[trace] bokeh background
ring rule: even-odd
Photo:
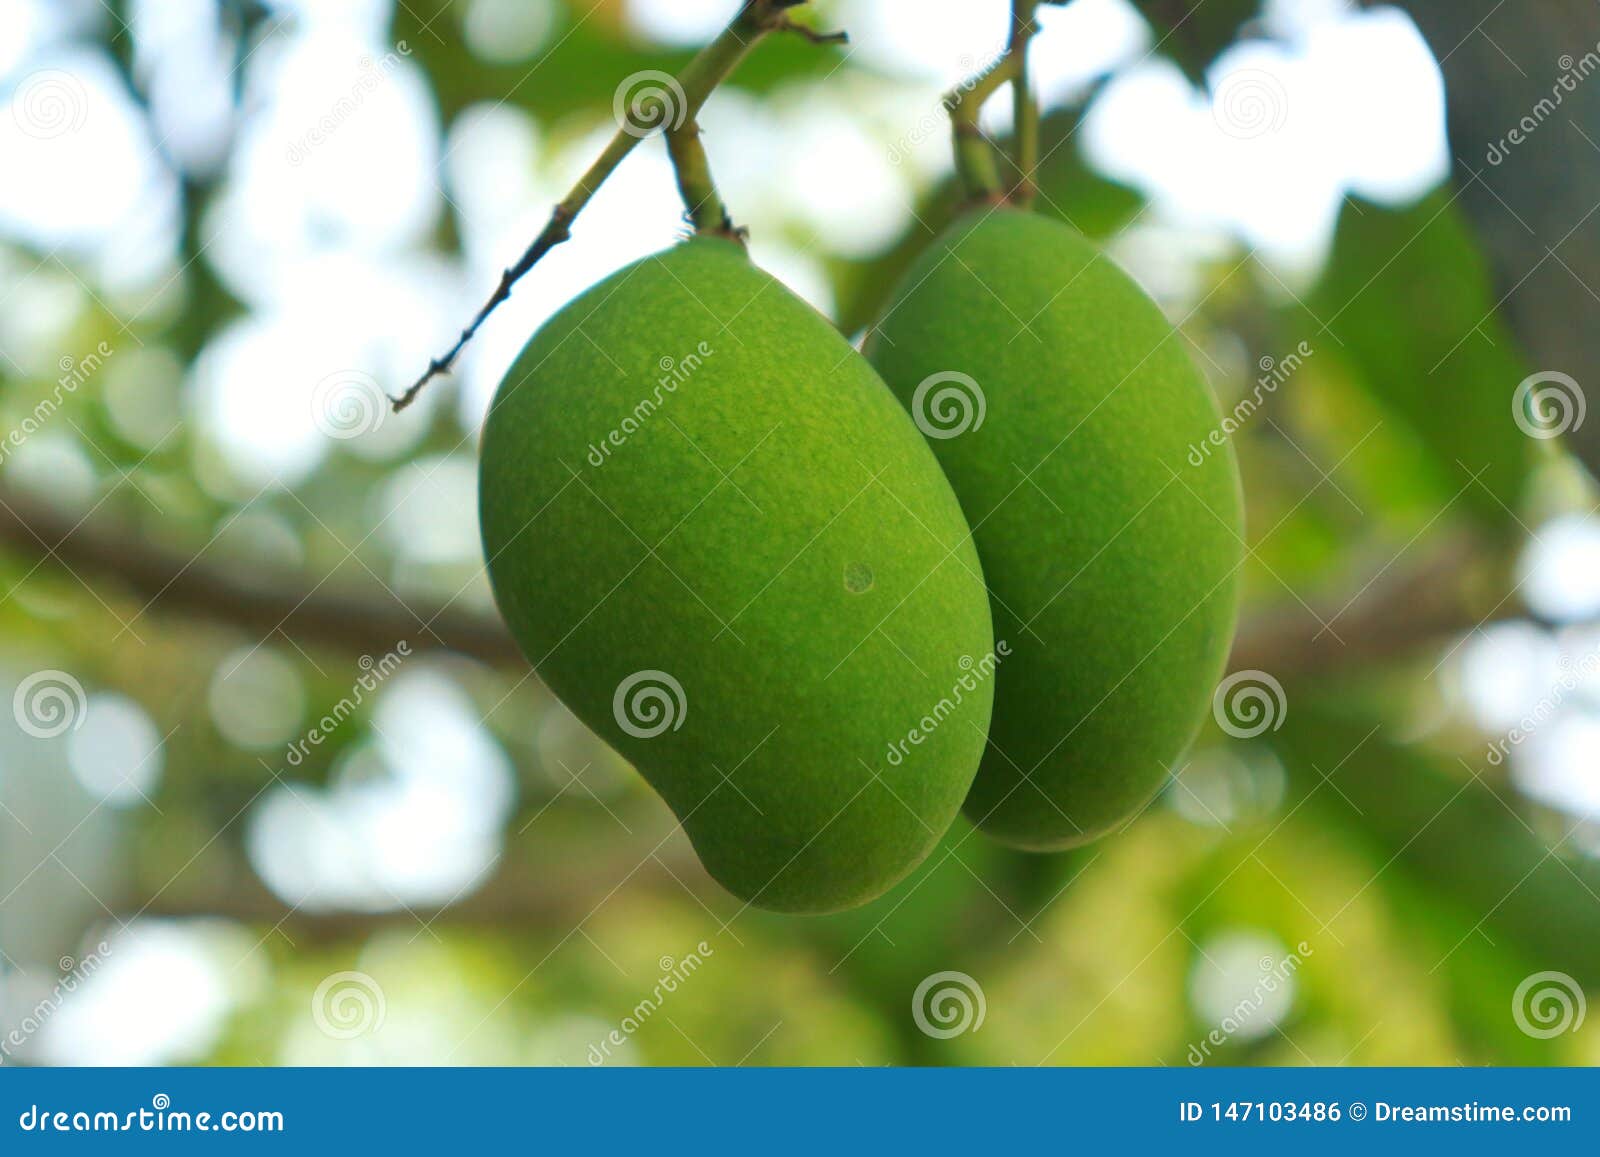
[[[582,287],[684,232],[662,142],[646,141],[442,382],[400,416],[385,405],[452,337],[610,134],[626,77],[679,66],[731,16],[736,0],[0,0],[0,693],[0,1023],[0,1063],[927,1064],[1589,1064],[1600,1059],[1583,992],[1600,987],[1600,528],[1590,467],[1600,464],[1600,417],[1583,418],[1600,335],[1600,13],[1580,0],[1419,0],[1395,8],[1321,0],[1082,0],[1043,9],[1034,65],[1048,112],[1040,208],[1101,239],[1167,308],[1236,426],[1251,525],[1238,681],[1163,797],[1126,833],[1065,856],[1015,855],[960,826],[907,882],[862,911],[800,920],[743,909],[705,877],[664,805],[532,678],[500,632],[474,523],[476,433],[493,387],[533,328]],[[847,49],[776,39],[762,46],[701,117],[722,190],[759,260],[854,335],[867,326],[898,271],[952,212],[951,161],[939,95],[1003,47],[1004,0],[827,0],[806,17],[852,33]],[[1005,136],[1003,99],[984,123]]]

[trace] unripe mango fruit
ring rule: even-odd
[[[923,859],[958,814],[982,755],[992,702],[992,623],[975,551],[961,508],[923,437],[875,372],[823,317],[750,262],[737,242],[703,236],[627,267],[569,303],[534,336],[498,390],[482,438],[479,511],[492,588],[505,620],[537,672],[579,718],[630,760],[676,813],[711,876],[744,901],[785,912],[827,912],[879,896]]]
[[[1196,733],[1224,667],[1234,630],[1242,539],[1242,491],[1230,443],[1207,438],[1220,424],[1216,402],[1157,306],[1096,247],[1062,224],[1014,209],[984,207],[964,215],[915,264],[865,346],[868,356],[929,436],[971,523],[991,596],[996,634],[1013,652],[998,670],[991,741],[965,811],[981,829],[1018,848],[1045,850],[1079,845],[1125,822],[1154,796]]]

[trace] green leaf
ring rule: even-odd
[[[1408,209],[1394,210],[1352,199],[1341,214],[1328,268],[1300,312],[1299,323],[1320,356],[1338,357],[1427,454],[1443,500],[1498,529],[1512,523],[1526,490],[1537,447],[1513,419],[1512,398],[1527,369],[1499,315],[1484,262],[1449,193],[1440,190]]]

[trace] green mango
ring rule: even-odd
[[[1095,246],[1061,223],[1014,209],[985,207],[966,214],[912,266],[885,315],[868,336],[866,354],[928,435],[972,525],[991,597],[996,633],[1012,652],[998,670],[991,739],[965,812],[981,829],[1016,847],[1046,851],[1080,845],[1126,822],[1153,797],[1198,731],[1224,667],[1237,619],[1237,577],[1243,553],[1241,486],[1231,445],[1221,435],[1217,404],[1157,305]]]
[[[992,623],[975,550],[960,506],[924,439],[870,366],[818,313],[753,264],[735,241],[700,237],[627,267],[569,303],[534,336],[498,390],[482,438],[479,513],[492,588],[507,624],[538,673],[577,716],[633,763],[677,815],[710,875],[744,901],[784,912],[824,912],[861,904],[881,894],[923,860],[958,814],[981,757],[993,700]]]

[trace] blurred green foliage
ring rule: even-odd
[[[133,697],[165,738],[164,775],[152,806],[125,812],[95,856],[106,909],[66,895],[80,929],[137,915],[194,928],[232,992],[222,1035],[192,1058],[206,1061],[590,1063],[589,1049],[633,1014],[665,969],[706,942],[704,966],[629,1034],[614,1059],[647,1064],[1186,1064],[1217,1026],[1216,1003],[1197,998],[1231,937],[1277,959],[1306,943],[1287,1006],[1206,1047],[1205,1064],[1589,1064],[1600,1058],[1600,1028],[1541,1041],[1518,1030],[1509,1006],[1519,980],[1545,968],[1600,986],[1599,872],[1562,846],[1571,820],[1530,804],[1482,754],[1481,736],[1440,705],[1442,639],[1417,660],[1289,680],[1284,727],[1247,741],[1208,731],[1164,798],[1125,833],[1069,855],[1034,858],[1000,849],[961,825],[905,885],[861,911],[803,920],[743,910],[705,879],[661,804],[521,670],[456,657],[415,660],[455,680],[515,768],[516,806],[490,879],[439,907],[322,911],[286,906],[253,871],[242,815],[276,782],[321,788],[371,735],[366,707],[290,774],[279,750],[247,750],[221,734],[207,700],[216,670],[257,636],[209,620],[145,608],[110,561],[97,573],[52,564],[54,545],[15,537],[0,558],[0,626],[8,668],[68,667],[89,687]],[[1298,606],[1317,587],[1364,591],[1363,576],[1458,532],[1487,528],[1497,566],[1539,480],[1532,446],[1509,420],[1508,390],[1526,371],[1448,189],[1406,208],[1347,203],[1325,271],[1292,289],[1235,253],[1206,264],[1181,328],[1227,411],[1256,387],[1259,360],[1313,345],[1291,388],[1271,393],[1237,435],[1251,520],[1247,617]],[[65,401],[60,429],[92,446],[107,485],[93,513],[167,549],[197,551],[266,578],[348,592],[414,583],[370,536],[377,491],[403,465],[338,453],[302,484],[262,501],[266,537],[233,533],[237,504],[199,478],[216,452],[183,428],[151,447],[107,418],[108,373]],[[399,4],[393,34],[412,45],[446,122],[476,102],[511,101],[548,122],[606,117],[620,77],[686,60],[627,35],[620,4],[605,2],[532,63],[486,64],[463,45],[460,4]],[[207,270],[198,227],[217,187],[202,177],[185,183],[185,272],[174,299],[137,315],[89,302],[66,340],[171,356],[180,370],[240,307]],[[1115,246],[1150,207],[1082,159],[1077,106],[1047,118],[1040,208]],[[824,255],[842,330],[862,331],[914,254],[950,219],[957,199],[948,183],[921,190],[908,231],[879,255]],[[1255,12],[1255,3],[1166,4],[1142,3],[1162,45],[1194,78]],[[388,1002],[384,1031],[347,1042],[318,1031],[305,1013],[321,981],[349,968],[377,979]],[[785,39],[756,53],[735,82],[752,93],[830,84],[863,69],[847,55]],[[350,649],[276,637],[267,646],[300,674],[308,722],[337,703],[361,672]],[[944,1040],[919,1029],[911,1005],[920,982],[943,970],[968,974],[987,1001],[982,1027]],[[13,426],[53,391],[49,368],[4,374],[0,419]],[[29,936],[50,960],[72,947],[35,918],[0,925],[8,953]],[[4,255],[39,266],[29,292],[71,286],[68,258],[16,248]],[[442,408],[411,456],[469,451]],[[1503,566],[1484,613],[1512,594]],[[447,252],[460,242],[447,215],[435,240]],[[104,36],[126,67],[126,37]],[[268,36],[256,9],[244,32]]]
[[[1352,365],[1353,377],[1419,442],[1440,495],[1460,503],[1489,525],[1513,533],[1535,460],[1535,445],[1507,416],[1507,385],[1528,375],[1511,336],[1496,314],[1495,296],[1483,261],[1450,193],[1441,191],[1400,212],[1351,199],[1341,214],[1332,255],[1320,282],[1294,320],[1298,329],[1314,333],[1313,344]]]

